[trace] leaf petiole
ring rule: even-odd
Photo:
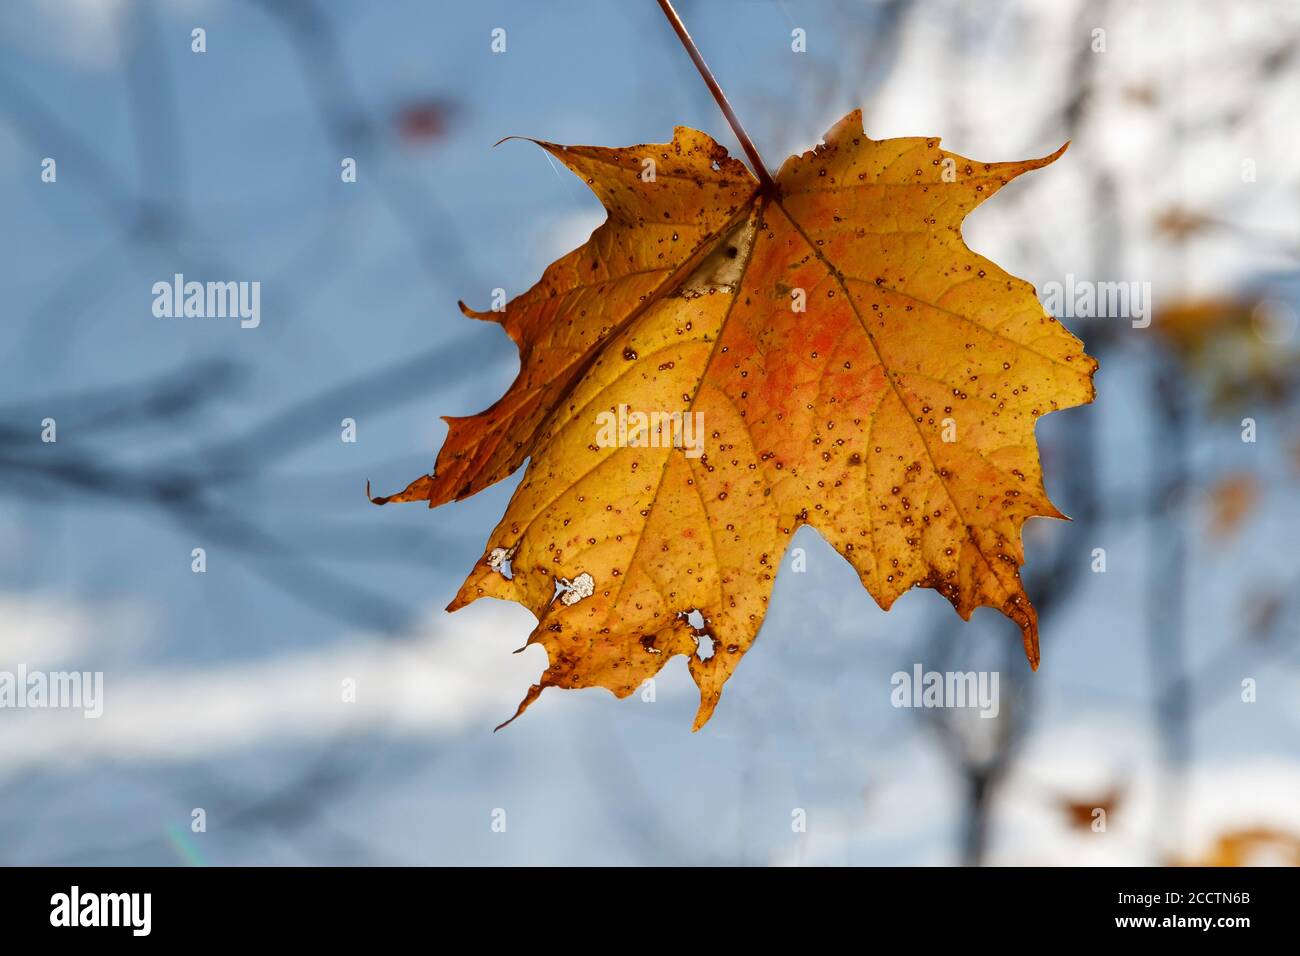
[[[685,26],[669,0],[658,0],[659,5],[691,58],[741,144],[760,183],[762,192],[769,194],[775,193],[776,185],[755,146],[745,130]]]

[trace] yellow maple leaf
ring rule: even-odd
[[[474,494],[532,460],[488,546],[448,610],[485,596],[519,601],[539,619],[528,642],[545,646],[550,665],[519,706],[519,714],[547,687],[603,687],[627,697],[677,653],[685,655],[701,694],[696,730],[711,716],[724,684],[760,630],[778,565],[796,528],[812,524],[852,565],[881,608],[915,585],[938,589],[966,620],[978,606],[994,606],[1019,625],[1030,665],[1038,666],[1037,616],[1020,582],[1021,526],[1029,516],[1061,516],[1044,492],[1033,428],[1039,415],[1092,401],[1095,365],[1078,340],[1042,308],[1031,286],[965,247],[960,231],[964,216],[1014,178],[1060,156],[1013,163],[978,163],[941,149],[936,138],[869,139],[856,111],[834,126],[815,150],[788,159],[773,180],[760,181],[705,133],[680,127],[669,144],[608,148],[538,143],[591,186],[609,214],[585,245],[550,265],[538,283],[499,312],[465,313],[500,323],[519,347],[521,372],[501,400],[479,415],[452,419],[434,471],[385,501],[427,500],[433,506]]]

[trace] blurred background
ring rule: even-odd
[[[882,613],[845,562],[809,528],[798,533],[807,571],[783,566],[764,628],[704,731],[689,733],[697,695],[680,657],[660,674],[654,699],[550,690],[520,721],[493,735],[546,664],[540,646],[514,656],[533,625],[524,608],[491,600],[444,614],[520,477],[442,509],[367,504],[431,468],[447,415],[473,414],[497,399],[516,373],[516,350],[496,326],[464,319],[455,300],[485,309],[496,286],[515,296],[604,219],[584,184],[512,134],[603,146],[668,141],[679,123],[741,150],[653,0],[465,2],[305,0],[6,0],[0,25],[0,669],[103,671],[105,712],[0,709],[0,862],[7,864],[1227,864],[1300,862],[1300,424],[1296,386],[1300,340],[1300,7],[1291,0],[678,0],[679,11],[772,169],[858,106],[870,136],[941,135],[946,148],[985,162],[1027,158],[1073,143],[1056,165],[1015,182],[965,223],[967,244],[1035,285],[1124,281],[1150,290],[1149,326],[1126,315],[1063,318],[1100,361],[1095,405],[1049,415],[1037,428],[1049,493],[1072,521],[1028,524],[1026,586],[1040,612],[1044,666],[1029,674],[1014,624],[986,609],[964,625],[933,591],[917,591]],[[1000,715],[891,707],[891,674],[913,669],[999,672]],[[194,281],[260,281],[262,323],[154,317],[152,285],[179,273]],[[356,183],[341,181],[343,158],[356,160]],[[41,442],[44,419],[57,422],[57,443]]]

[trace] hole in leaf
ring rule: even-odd
[[[691,627],[693,631],[693,637],[697,645],[696,653],[700,660],[705,661],[709,660],[714,654],[715,644],[713,637],[707,632],[707,622],[702,612],[697,607],[686,611],[679,612],[679,617],[685,620]]]
[[[556,580],[556,593],[564,605],[571,606],[594,593],[595,580],[588,572],[582,572],[571,581],[561,578]]]
[[[507,549],[498,547],[493,549],[489,554],[486,562],[491,569],[499,573],[507,580],[511,580],[513,576],[511,562],[515,549]]]

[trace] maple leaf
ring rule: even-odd
[[[550,664],[519,706],[516,717],[547,687],[601,686],[627,697],[676,654],[685,654],[701,695],[695,730],[711,716],[725,682],[759,633],[782,554],[799,525],[810,524],[850,562],[882,609],[915,585],[939,590],[966,620],[979,605],[997,608],[1019,626],[1030,665],[1038,666],[1037,617],[1020,581],[1022,523],[1034,515],[1062,517],[1045,494],[1033,431],[1039,415],[1092,401],[1095,365],[1078,340],[1042,308],[1032,287],[965,247],[960,232],[964,216],[1014,178],[1061,155],[1014,163],[978,163],[941,149],[936,138],[869,139],[856,110],[832,128],[816,149],[788,159],[773,179],[761,182],[706,134],[679,126],[671,143],[615,148],[537,143],[585,181],[609,211],[606,222],[501,312],[464,312],[500,323],[520,349],[520,373],[501,400],[479,415],[453,419],[433,472],[385,501],[427,500],[431,507],[477,493],[531,461],[487,547],[448,610],[488,595],[527,606],[539,620],[527,643],[544,645]],[[600,429],[618,419],[618,441]]]

